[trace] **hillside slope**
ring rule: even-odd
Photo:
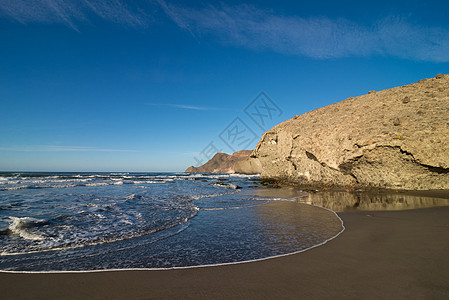
[[[250,150],[243,150],[235,152],[231,155],[224,153],[217,153],[207,162],[201,166],[197,167],[192,166],[186,169],[185,172],[192,173],[235,173],[235,167],[236,163],[243,161],[248,159],[252,151]]]

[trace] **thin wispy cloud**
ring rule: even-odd
[[[163,10],[177,25],[191,33],[194,37],[194,34],[189,25],[189,24],[183,21],[183,14],[181,10],[178,9],[180,8],[170,6],[163,0],[156,0]],[[181,12],[181,15],[178,14],[178,12]]]
[[[95,17],[103,19],[107,21],[130,27],[139,28],[146,28],[152,19],[152,1],[146,1],[142,2],[118,0],[110,0],[106,1],[102,0],[2,0],[0,3],[0,16],[5,16],[24,24],[31,23],[45,23],[49,24],[60,23],[68,26],[75,30],[78,30],[79,24],[88,23]]]
[[[246,48],[257,51],[271,51],[287,55],[294,55],[322,59],[352,57],[390,56],[421,61],[442,62],[449,62],[449,28],[425,26],[414,24],[410,19],[394,16],[375,21],[369,26],[363,25],[344,19],[332,19],[324,17],[304,17],[279,15],[270,10],[264,10],[257,7],[243,4],[234,6],[223,4],[219,6],[208,5],[200,9],[187,7],[183,4],[174,4],[170,1],[160,0],[148,0],[144,1],[132,0],[1,0],[0,4],[0,17],[12,19],[23,24],[34,23],[63,24],[77,31],[81,24],[90,24],[96,18],[131,28],[147,28],[157,17],[158,12],[164,14],[181,28],[199,40],[203,37],[212,38],[223,44]]]
[[[112,149],[107,149],[91,147],[68,146],[52,145],[25,145],[27,146],[5,147],[0,147],[0,151],[28,152],[138,152],[134,150]]]
[[[207,107],[188,105],[179,104],[161,103],[147,103],[147,105],[151,106],[164,107],[168,107],[181,109],[194,110],[208,111],[215,110],[224,110],[220,108],[211,107]]]
[[[449,29],[443,28],[418,26],[401,17],[389,17],[375,22],[370,26],[365,26],[343,19],[334,20],[324,17],[303,18],[294,16],[283,16],[248,5],[228,6],[224,4],[219,7],[213,6],[208,6],[202,9],[193,9],[169,4],[162,0],[158,0],[167,15],[181,28],[191,33],[196,37],[212,36],[222,43],[257,50],[268,50],[283,54],[303,56],[319,59],[327,59],[347,57],[358,57],[378,55],[393,56],[408,59],[439,62],[449,62]]]

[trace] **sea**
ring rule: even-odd
[[[276,197],[275,189],[264,186],[257,176],[229,174],[151,173],[70,173],[0,173],[0,270],[41,272],[54,271],[83,271],[129,269],[156,269],[181,268],[228,264],[259,260],[296,253],[321,245],[340,234],[345,229],[341,220],[332,210],[298,202],[300,194],[289,197]]]

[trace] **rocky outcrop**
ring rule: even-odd
[[[252,151],[250,150],[242,150],[236,152],[231,155],[224,153],[216,153],[208,162],[201,166],[197,167],[192,166],[187,168],[185,172],[194,173],[235,173],[254,174],[259,173],[252,173],[252,170],[256,170],[256,166],[254,162],[257,159],[253,159],[250,160],[249,156]],[[238,166],[239,172],[234,169],[240,163],[244,163]]]
[[[256,158],[248,157],[247,159],[241,160],[236,162],[234,169],[235,173],[246,174],[260,174],[262,171],[262,167],[260,161]]]
[[[439,75],[431,79],[425,79],[409,85],[376,92],[372,91],[366,95],[348,99],[295,117],[276,126],[263,135],[251,156],[258,159],[262,168],[261,178],[277,179],[307,185],[358,186],[397,189],[449,189],[449,75]]]

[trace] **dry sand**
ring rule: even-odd
[[[315,299],[319,298],[356,299],[449,299],[449,207],[439,207],[426,209],[389,212],[361,212],[339,213],[347,228],[343,234],[323,246],[298,254],[257,262],[216,267],[161,271],[124,271],[66,274],[18,274],[0,273],[1,299],[8,299],[117,299],[158,299],[162,298],[175,299],[233,299],[237,298],[250,299]]]

